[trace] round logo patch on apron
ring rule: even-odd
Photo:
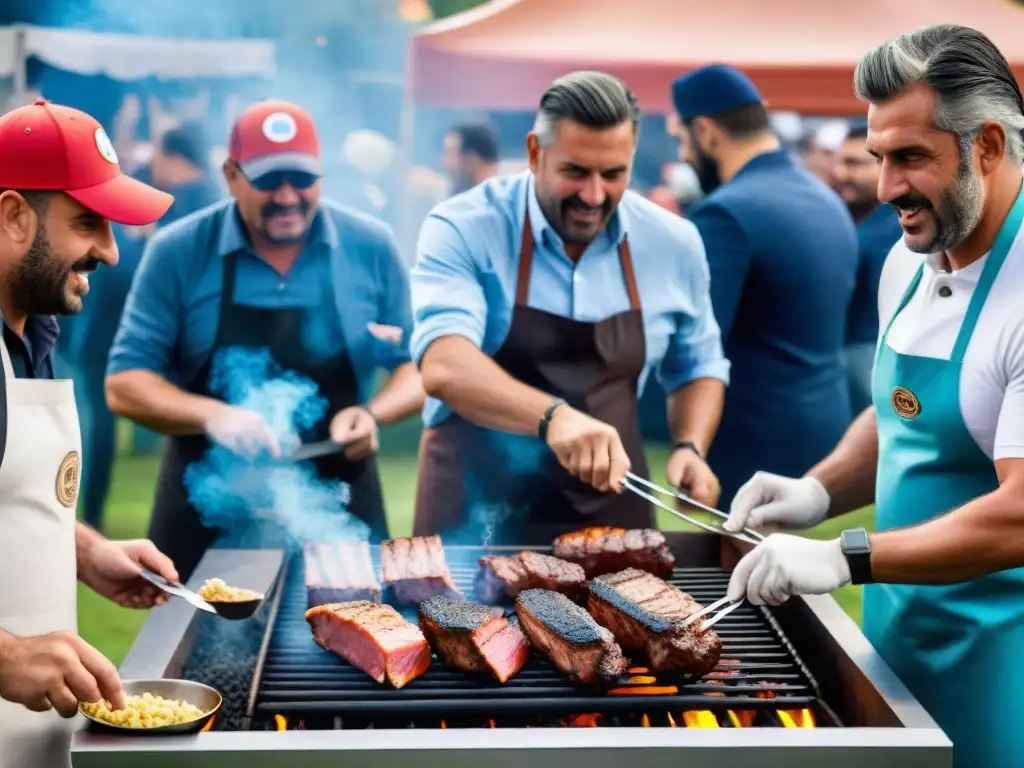
[[[898,415],[905,419],[912,419],[918,416],[921,410],[919,401],[915,395],[909,390],[903,387],[895,387],[892,393],[891,400],[893,408]]]
[[[64,506],[69,508],[75,505],[78,496],[81,460],[78,452],[72,451],[65,456],[58,471],[56,483],[56,495],[59,502]]]

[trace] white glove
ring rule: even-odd
[[[810,477],[796,479],[758,471],[736,494],[730,507],[729,517],[722,527],[736,533],[745,527],[759,527],[768,524],[776,524],[783,528],[796,529],[810,528],[824,520],[831,504],[829,494],[820,482]]]
[[[732,574],[727,593],[730,602],[745,598],[753,604],[780,605],[794,595],[809,594],[826,594],[851,582],[850,570],[839,539],[821,541],[785,534],[772,534],[739,561]]]
[[[204,426],[204,430],[213,442],[243,456],[253,457],[265,450],[275,457],[280,456],[280,447],[277,439],[270,426],[261,414],[250,410],[225,404],[216,410]]]

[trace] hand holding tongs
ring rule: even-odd
[[[703,504],[680,492],[670,491],[627,471],[624,487],[641,496],[660,508],[704,530],[722,535],[729,536],[754,545],[765,539],[763,535],[749,528],[743,528],[738,533],[702,521],[688,515],[662,502],[638,487],[637,484],[645,486],[659,493],[676,498],[698,509],[724,519],[729,517],[726,513]]]

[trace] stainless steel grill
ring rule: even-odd
[[[269,599],[254,619],[230,624],[176,601],[153,611],[121,669],[123,677],[186,677],[213,684],[225,693],[225,707],[210,731],[193,737],[109,736],[84,731],[74,737],[73,758],[75,768],[188,765],[192,768],[211,766],[404,766],[413,758],[418,766],[509,765],[561,766],[573,758],[597,765],[668,766],[693,758],[705,766],[828,766],[899,765],[938,768],[951,765],[951,744],[878,657],[856,626],[830,597],[798,599],[780,608],[742,607],[716,626],[725,644],[719,667],[702,681],[658,679],[637,667],[621,683],[627,694],[594,693],[575,687],[537,654],[507,686],[473,679],[436,662],[426,674],[400,691],[383,687],[314,644],[304,614],[306,603],[301,561],[286,562],[280,552],[219,550],[208,553],[192,578],[194,588],[213,575],[268,591]],[[705,534],[669,534],[669,543],[680,566],[670,581],[705,604],[724,595],[729,571],[744,546]],[[470,596],[480,549],[448,547],[446,551],[455,582]]]

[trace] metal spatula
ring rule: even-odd
[[[307,460],[344,451],[348,446],[348,444],[335,442],[331,440],[322,441],[301,445],[294,451],[275,460],[275,463],[293,463]]]
[[[209,603],[194,592],[179,584],[174,584],[168,581],[158,574],[146,568],[141,568],[140,574],[143,578],[169,594],[175,595],[184,599],[198,609],[217,614],[217,610]]]

